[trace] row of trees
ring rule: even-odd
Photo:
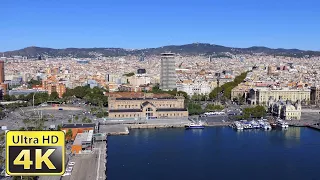
[[[93,105],[104,107],[108,106],[108,97],[104,95],[105,90],[101,88],[97,87],[92,88],[92,89],[88,86],[79,86],[73,89],[67,89],[65,94],[63,94],[63,100],[66,101],[70,100],[73,97],[79,98],[84,100]]]
[[[107,117],[108,116],[108,112],[103,109],[104,108],[92,107],[90,111],[91,111],[92,114],[97,116],[97,118]]]
[[[104,94],[104,89],[97,87],[92,88],[92,89],[88,86],[78,86],[77,88],[71,89],[67,88],[66,93],[64,94],[62,99],[60,99],[58,93],[56,92],[52,92],[49,96],[48,93],[31,93],[25,96],[26,95],[13,96],[15,95],[4,95],[4,97],[3,97],[5,101],[17,101],[15,100],[27,101],[31,103],[33,103],[33,95],[34,97],[34,105],[38,105],[44,102],[51,101],[55,101],[66,102],[72,98],[73,97],[79,98],[84,100],[93,105],[106,106],[108,105],[108,99]]]
[[[31,93],[25,96],[26,95],[21,95],[17,96],[11,95],[11,96],[7,94],[3,96],[3,99],[6,101],[17,101],[15,100],[29,101],[33,100],[33,96],[34,94],[35,103],[37,103],[37,104],[41,102],[51,101],[58,100],[59,98],[59,96],[57,92],[52,92],[49,97],[48,93],[35,93],[35,96],[34,93]]]
[[[191,102],[190,103],[189,101],[188,106],[189,115],[199,115],[205,112],[212,111],[221,111],[225,108],[223,106],[219,105],[207,104],[205,108],[203,109],[199,103]]]
[[[265,117],[267,113],[265,107],[263,106],[254,106],[256,107],[252,107],[244,108],[242,112],[242,115],[237,117],[237,119],[243,119],[254,118],[258,118]]]
[[[231,93],[232,89],[236,87],[239,84],[246,78],[247,74],[247,72],[245,72],[236,77],[235,78],[233,82],[230,82],[226,83],[219,87],[217,87],[209,94],[209,98],[212,99],[213,99],[217,98],[217,94],[223,93],[223,97],[228,98],[226,99],[231,99]]]
[[[156,93],[154,94],[161,93],[166,93],[174,96],[178,94],[179,96],[181,93],[182,97],[183,95],[186,100],[190,99],[189,98],[188,94],[186,92],[182,91],[177,91],[177,89],[166,91],[161,90],[158,84],[156,85],[151,89],[153,90],[149,92],[152,93]]]

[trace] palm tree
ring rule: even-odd
[[[66,134],[67,139],[71,140],[69,139],[71,139],[73,134],[71,129],[68,129],[67,133]]]

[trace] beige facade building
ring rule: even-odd
[[[108,99],[109,107],[109,118],[143,118],[147,119],[158,118],[167,118],[184,117],[188,117],[188,110],[185,108],[184,101],[185,100],[183,96],[169,97],[165,97],[157,98],[145,96],[145,97],[114,97],[110,96]]]
[[[232,89],[231,94],[231,100],[236,99],[240,97],[246,98],[247,96],[248,91],[249,93],[250,87],[248,86],[239,86],[238,84],[238,86]]]
[[[279,88],[253,88],[255,89],[250,89],[250,91],[248,95],[248,103],[254,105],[258,104],[262,105],[263,104],[267,104],[268,100],[272,97],[275,101],[282,100],[286,101],[287,100],[294,102],[298,101],[298,100],[307,104],[310,102],[310,89],[299,89]]]
[[[141,85],[146,85],[151,83],[151,78],[145,75],[141,75],[137,74],[139,75],[135,75],[128,78],[129,83],[134,87],[139,87]]]
[[[281,118],[285,120],[300,120],[301,118],[301,102],[299,101],[295,102],[297,103],[291,104],[288,100],[285,102],[284,102],[280,100],[276,102],[271,98],[268,102],[269,110],[273,115]]]

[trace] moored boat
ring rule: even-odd
[[[204,129],[204,126],[202,122],[200,121],[198,122],[192,122],[186,125],[185,124],[185,129]]]
[[[256,121],[252,120],[251,122],[250,120],[250,123],[252,127],[252,128],[256,129],[260,128],[260,126]]]
[[[242,124],[240,122],[236,121],[235,123],[234,121],[234,128],[237,130],[243,130],[244,128]]]
[[[278,127],[284,128],[288,128],[289,127],[288,123],[280,119],[277,119],[276,123]]]

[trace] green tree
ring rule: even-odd
[[[243,72],[245,73],[241,73],[239,76],[235,77],[235,78],[233,82],[229,82],[224,84],[220,87],[215,87],[209,95],[210,100],[211,99],[215,99],[217,95],[218,94],[223,93],[223,97],[230,99],[231,97],[231,93],[232,89],[236,87],[239,84],[246,78],[247,74],[247,72]]]
[[[61,131],[62,127],[60,124],[57,126],[57,130],[60,131]]]
[[[205,111],[220,111],[224,109],[224,107],[219,105],[208,104],[205,109],[207,110]]]
[[[32,79],[27,83],[32,86],[35,85],[41,85],[42,84],[41,80],[36,80]]]
[[[10,98],[11,101],[16,101],[18,99],[13,95],[11,95]]]
[[[257,118],[264,117],[266,115],[266,111],[265,107],[261,106],[255,106],[257,107],[245,108],[243,110],[243,118],[248,119],[246,118],[253,117]]]
[[[52,92],[50,95],[49,99],[51,100],[55,100],[59,99],[59,96],[57,92]]]
[[[11,99],[10,95],[7,94],[3,96],[3,99],[6,101],[10,101]]]
[[[22,94],[18,96],[18,99],[21,100],[25,100],[25,96]]]
[[[69,118],[68,123],[71,123],[73,121],[70,119]]]
[[[81,99],[90,91],[90,87],[88,86],[82,86],[84,87],[79,86],[73,89],[73,91],[74,95],[78,98],[82,98]]]
[[[134,76],[136,74],[133,72],[125,74],[124,75],[124,76],[129,77]]]
[[[0,140],[1,142],[4,141],[5,137],[5,132],[4,132],[0,134]]]
[[[204,112],[202,108],[200,107],[202,106],[196,103],[192,103],[192,102],[188,104],[188,107],[189,115],[198,115]]]
[[[177,94],[180,95],[181,94],[185,99],[189,99],[189,97],[187,93],[183,91],[177,91]]]
[[[71,139],[73,134],[71,129],[67,129],[69,130],[66,132],[66,135],[67,139]]]

